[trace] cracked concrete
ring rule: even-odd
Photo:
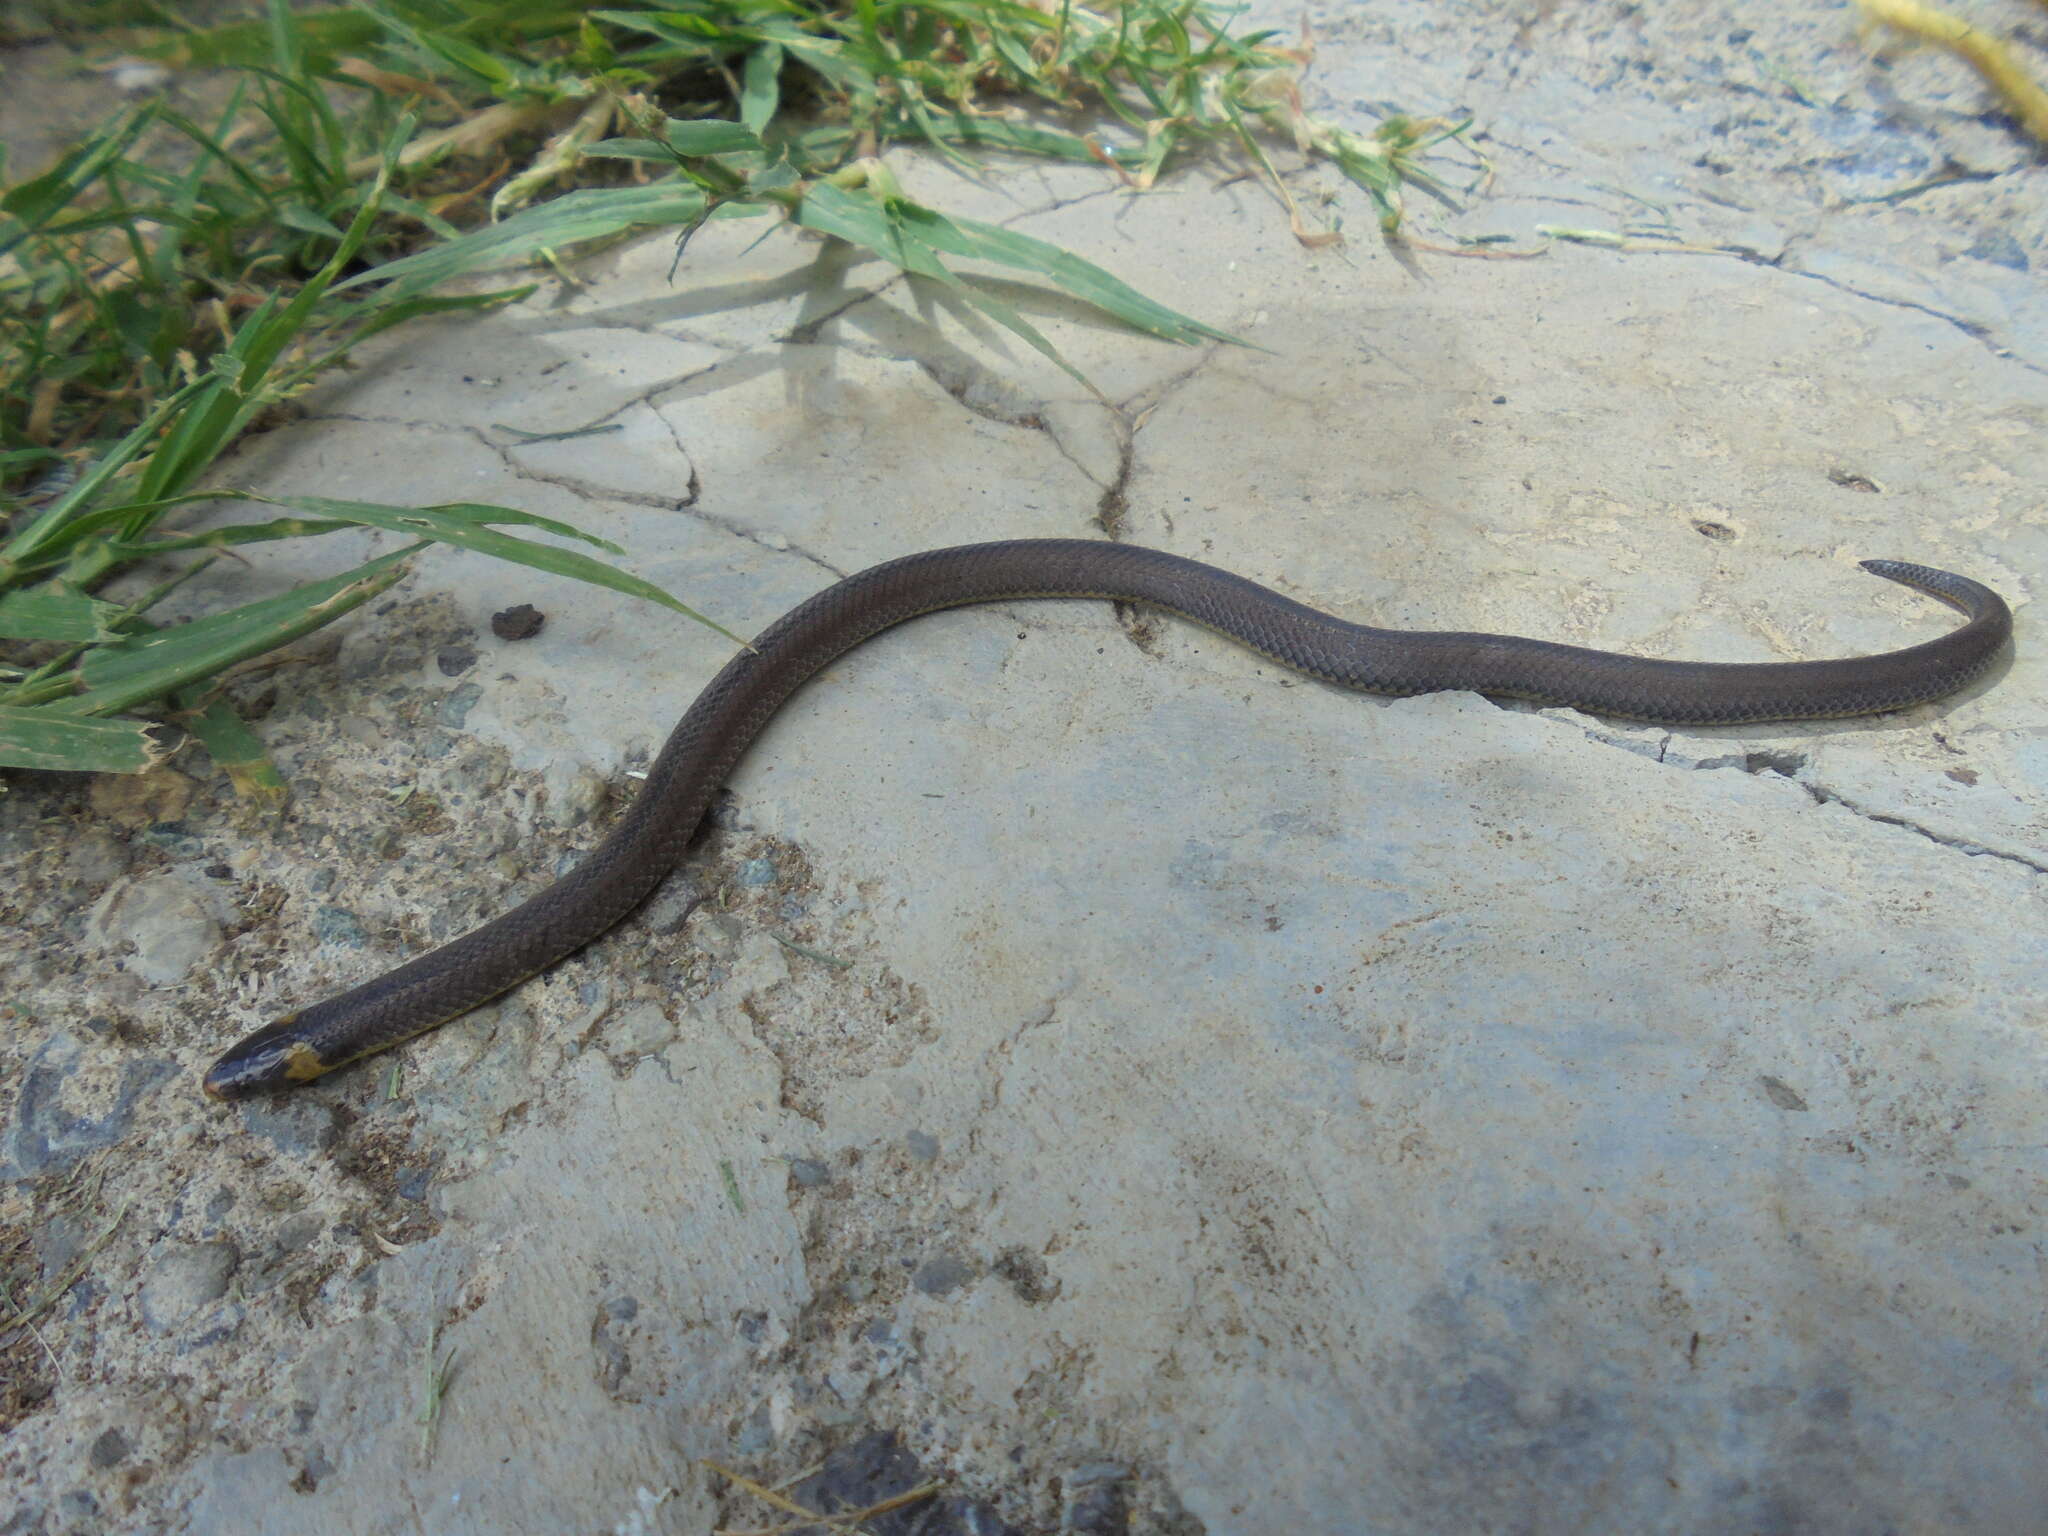
[[[2048,672],[2030,606],[2048,573],[2044,172],[1940,59],[1868,61],[1838,7],[1320,4],[1309,110],[1363,128],[1371,103],[1475,114],[1495,180],[1455,209],[1412,197],[1415,249],[1389,252],[1363,199],[1327,171],[1284,164],[1295,197],[1353,232],[1344,249],[1303,252],[1265,191],[1198,166],[1135,198],[1088,170],[1006,166],[977,182],[915,156],[893,162],[914,196],[1057,242],[1261,348],[1167,349],[1029,286],[1002,287],[1121,413],[975,315],[835,246],[739,223],[629,247],[505,313],[392,337],[237,456],[225,478],[272,492],[509,503],[602,533],[647,577],[746,634],[838,575],[921,546],[1030,534],[1123,538],[1212,560],[1329,610],[1399,627],[1495,629],[1645,653],[1762,660],[1884,649],[1941,632],[1947,611],[1857,570],[1861,556],[1918,558],[1989,580],[2019,611],[2010,665],[1956,700],[1881,719],[1677,732],[1449,694],[1394,702],[1332,692],[1190,627],[1096,604],[1018,604],[927,617],[848,656],[795,699],[735,775],[705,841],[649,911],[585,954],[403,1053],[269,1105],[206,1106],[195,1076],[239,1031],[457,933],[571,865],[729,645],[709,630],[593,589],[444,550],[336,638],[236,685],[295,787],[287,817],[247,818],[197,761],[134,802],[36,782],[0,801],[14,1041],[0,1217],[59,1275],[124,1198],[137,1203],[40,1334],[6,1343],[12,1431],[0,1452],[20,1531],[696,1531],[762,1522],[703,1461],[774,1482],[880,1442],[980,1504],[938,1530],[1261,1532],[2026,1530],[2047,1480],[2048,1076]],[[1769,260],[1558,245],[1533,260],[1457,259],[1453,238],[1641,222],[1682,245],[1738,245]],[[386,536],[265,546],[194,599],[240,598],[345,568]],[[207,959],[159,983],[180,934],[118,923],[155,881],[211,924]],[[429,1455],[416,1422],[428,1350],[459,1352]],[[496,639],[491,615],[525,602],[547,617],[533,639]],[[1968,173],[1933,192],[1877,200],[1950,163]]]

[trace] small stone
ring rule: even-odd
[[[359,918],[348,909],[323,904],[315,910],[312,925],[315,939],[324,944],[336,944],[358,949],[366,947],[368,938]]]
[[[435,659],[437,668],[444,676],[456,677],[469,670],[476,664],[477,654],[473,648],[465,645],[450,645],[438,649]]]
[[[690,927],[690,938],[698,949],[715,959],[730,959],[735,955],[744,936],[744,925],[736,918],[724,913],[715,913],[708,916],[700,916]]]
[[[922,1293],[935,1297],[942,1297],[972,1282],[976,1277],[976,1270],[969,1262],[955,1255],[941,1255],[924,1263],[912,1275],[912,1284]]]
[[[1019,1299],[1029,1305],[1040,1305],[1057,1297],[1061,1288],[1059,1280],[1051,1276],[1042,1258],[1032,1249],[1018,1245],[1004,1250],[993,1265],[994,1273],[1008,1284]]]
[[[294,1252],[306,1246],[325,1229],[325,1219],[316,1213],[308,1211],[295,1214],[280,1226],[274,1242],[276,1253],[280,1255]]]
[[[1797,1091],[1777,1077],[1769,1075],[1761,1075],[1758,1080],[1766,1095],[1773,1105],[1783,1110],[1795,1112],[1808,1111],[1808,1104]]]
[[[2028,253],[2016,238],[2008,231],[1998,230],[1983,233],[1968,247],[1964,254],[1978,260],[2003,266],[2018,272],[2028,272],[2030,264]]]
[[[9,1176],[27,1176],[69,1166],[87,1153],[112,1145],[126,1134],[138,1098],[178,1069],[167,1059],[90,1052],[70,1031],[55,1030],[31,1056],[12,1105],[11,1125],[0,1116],[0,1144]],[[117,1074],[110,1094],[104,1084],[108,1072]]]
[[[97,1499],[88,1489],[74,1488],[61,1493],[56,1500],[56,1508],[67,1530],[89,1530],[106,1528]]]
[[[445,797],[484,796],[501,789],[508,777],[507,764],[500,753],[472,748],[440,770],[439,790]]]
[[[1061,1528],[1075,1536],[1108,1536],[1129,1530],[1129,1518],[1125,1496],[1120,1480],[1095,1481],[1077,1489],[1070,1483],[1070,1499]]]
[[[759,887],[774,884],[776,877],[776,868],[771,858],[757,857],[743,862],[736,873],[736,882],[742,886]]]
[[[181,821],[167,821],[152,824],[137,834],[137,841],[147,846],[159,848],[176,860],[194,860],[204,854],[204,843]]]
[[[241,1258],[233,1243],[221,1240],[207,1243],[170,1245],[157,1260],[141,1289],[140,1304],[144,1322],[155,1333],[169,1333],[201,1307],[223,1296]]]
[[[296,1473],[280,1447],[271,1445],[247,1453],[217,1453],[199,1458],[193,1464],[195,1496],[182,1512],[187,1528],[194,1531],[223,1531],[248,1528],[251,1511],[278,1511]]]
[[[114,1466],[125,1460],[132,1450],[131,1443],[119,1428],[110,1428],[99,1435],[93,1442],[88,1453],[88,1463],[94,1469],[103,1470]]]
[[[434,1164],[427,1164],[406,1169],[393,1183],[393,1191],[402,1199],[417,1201],[424,1199],[436,1168]]]
[[[453,730],[462,730],[465,726],[469,713],[482,696],[482,686],[473,682],[460,684],[442,700],[438,713],[439,722]]]
[[[816,1160],[805,1158],[792,1158],[788,1164],[791,1177],[798,1186],[806,1188],[822,1187],[831,1181],[830,1168]]]
[[[550,766],[544,776],[546,798],[544,814],[549,824],[559,828],[574,827],[589,821],[604,805],[608,792],[607,781],[586,763],[559,760]]]
[[[669,881],[643,912],[639,921],[649,931],[660,936],[669,936],[681,931],[691,915],[705,900],[705,891],[688,877]]]
[[[525,640],[539,633],[545,624],[545,616],[530,604],[519,604],[493,614],[491,620],[491,631],[496,638],[507,641]]]
[[[937,1159],[940,1149],[939,1142],[925,1131],[913,1130],[906,1135],[906,1144],[913,1158],[920,1162],[929,1164]]]
[[[775,1439],[768,1405],[764,1402],[748,1417],[733,1442],[735,1453],[744,1458],[757,1458],[772,1448]]]
[[[94,828],[81,834],[66,852],[63,877],[71,884],[89,890],[103,890],[125,871],[129,858],[126,845],[103,830]]]
[[[1079,1465],[1064,1475],[1063,1482],[1067,1488],[1078,1488],[1100,1483],[1127,1481],[1132,1475],[1130,1467],[1117,1462],[1102,1460]]]
[[[235,1302],[225,1302],[211,1310],[201,1326],[196,1326],[178,1346],[179,1354],[188,1354],[208,1349],[233,1337],[240,1329],[246,1319],[246,1309]]]
[[[173,79],[172,71],[164,65],[134,58],[121,58],[101,67],[103,74],[113,88],[123,97],[132,99],[152,95],[162,91]]]
[[[218,946],[222,932],[199,894],[180,877],[160,874],[113,886],[95,905],[88,922],[88,932],[104,948],[132,947],[132,955],[122,962],[124,968],[154,984],[165,985],[182,979],[192,966]]]
[[[653,1054],[665,1048],[678,1037],[678,1028],[657,1005],[650,1002],[634,1006],[623,1013],[607,1032],[606,1045],[614,1054],[635,1057]]]
[[[873,1377],[867,1372],[849,1369],[830,1372],[826,1377],[826,1384],[843,1405],[851,1406],[859,1402],[865,1395],[872,1383]]]

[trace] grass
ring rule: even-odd
[[[1140,191],[1195,154],[1224,155],[1267,182],[1305,243],[1333,237],[1305,225],[1266,148],[1281,139],[1333,165],[1373,197],[1383,229],[1398,225],[1403,181],[1438,189],[1416,162],[1464,125],[1392,117],[1364,135],[1307,116],[1297,87],[1306,54],[1270,34],[1234,35],[1229,8],[1206,0],[1028,5],[1011,0],[673,0],[601,10],[537,0],[371,0],[341,9],[294,9],[274,0],[258,19],[202,29],[179,26],[172,6],[101,6],[118,44],[180,68],[221,70],[226,97],[203,119],[158,101],[120,112],[45,170],[0,186],[0,767],[135,772],[164,760],[190,732],[251,798],[278,797],[284,786],[222,684],[234,669],[352,611],[404,578],[419,551],[442,542],[593,582],[703,617],[607,560],[507,528],[624,554],[586,531],[509,508],[466,503],[416,508],[224,490],[208,478],[225,449],[368,338],[427,314],[486,309],[532,292],[530,265],[653,228],[687,234],[711,217],[778,220],[856,245],[953,294],[1069,370],[1049,338],[955,264],[1003,267],[1096,306],[1141,334],[1174,344],[1235,338],[1153,301],[1099,267],[1044,241],[916,204],[877,157],[889,145],[919,144],[956,162],[992,152],[1094,165]],[[366,527],[398,533],[409,542],[336,577],[174,626],[150,616],[185,580],[242,545]],[[188,530],[189,508],[228,500],[266,509],[259,519]],[[506,271],[505,286],[450,295],[452,278]]]
[[[433,1322],[429,1327],[425,1344],[421,1410],[418,1417],[421,1433],[418,1451],[420,1465],[430,1464],[443,1403],[454,1376],[453,1367],[457,1349],[451,1346],[444,1354],[439,1351],[439,1325]]]

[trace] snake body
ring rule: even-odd
[[[1864,569],[1940,599],[1968,615],[1965,625],[1931,641],[1882,654],[1803,662],[1711,663],[1647,659],[1512,636],[1381,630],[1335,618],[1223,570],[1164,552],[1096,541],[1022,540],[932,550],[884,563],[840,581],[791,610],[723,668],[676,725],[638,795],[600,844],[573,871],[508,913],[381,976],[257,1030],[224,1054],[205,1076],[205,1090],[229,1099],[308,1080],[449,1022],[594,941],[640,905],[679,862],[715,795],[755,737],[797,688],[834,660],[882,631],[922,614],[968,605],[1036,598],[1091,598],[1149,605],[1212,629],[1300,673],[1348,688],[1395,696],[1463,689],[1645,721],[1695,725],[1828,718],[1883,712],[1946,696],[1985,674],[2009,642],[2012,615],[1996,592],[1962,576],[1903,562],[1866,561]]]

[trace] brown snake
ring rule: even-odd
[[[632,804],[580,866],[513,910],[456,939],[341,994],[258,1029],[224,1054],[205,1076],[207,1093],[229,1099],[308,1080],[450,1021],[554,964],[604,933],[641,904],[679,862],[717,791],[761,729],[798,687],[846,651],[911,617],[951,607],[1034,598],[1094,598],[1150,605],[1212,629],[1298,672],[1352,689],[1396,696],[1463,689],[1651,722],[1717,724],[1841,717],[1891,710],[1946,696],[1985,674],[2009,642],[2012,616],[1998,593],[1962,576],[1902,562],[1866,561],[1864,569],[1936,597],[1968,615],[1965,625],[1929,642],[1882,654],[1804,662],[1710,663],[1646,659],[1511,636],[1383,630],[1336,619],[1222,570],[1160,551],[1095,541],[1023,540],[934,550],[898,559],[844,579],[793,609],[715,677],[677,724]]]

